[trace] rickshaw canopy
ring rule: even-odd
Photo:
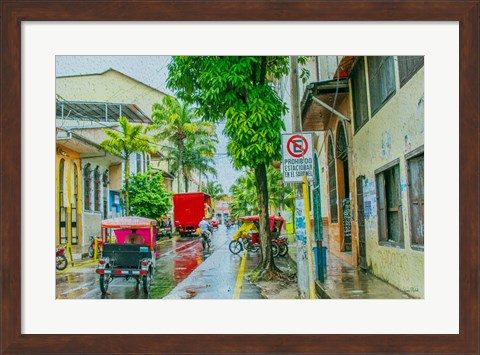
[[[270,231],[274,230],[273,229],[274,224],[280,222],[279,227],[280,229],[285,221],[283,217],[275,215],[271,215],[273,216],[269,216],[270,226]],[[249,216],[239,217],[238,219],[245,222],[255,222],[259,221],[259,216],[257,215],[253,215]]]
[[[124,217],[119,217],[111,219],[107,219],[102,221],[101,226],[103,228],[111,228],[134,229],[149,229],[156,225],[156,221],[148,218],[133,216],[128,216]]]

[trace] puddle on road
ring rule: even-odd
[[[176,287],[179,283],[189,276],[198,266],[210,256],[211,251],[204,251],[202,247],[201,240],[196,238],[192,239],[183,238],[178,240],[172,246],[172,250],[162,255],[157,261],[157,266],[155,275],[151,286],[150,297],[155,299],[164,297],[170,293],[172,289]]]

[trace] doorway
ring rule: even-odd
[[[341,121],[337,127],[336,148],[336,152],[338,176],[338,193],[341,206],[341,213],[342,226],[340,230],[341,236],[341,251],[346,252],[352,252],[351,221],[350,195],[349,176],[348,146],[345,127]]]

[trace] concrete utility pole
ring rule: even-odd
[[[310,217],[305,215],[305,211],[303,193],[303,183],[295,183],[295,230],[297,245],[297,277],[299,290],[302,298],[314,298],[311,287],[311,281],[308,252],[306,240],[309,236],[305,234],[306,223],[310,223]],[[292,127],[294,132],[302,132],[300,113],[299,88],[298,58],[295,56],[290,56],[290,78],[291,100],[291,107]]]

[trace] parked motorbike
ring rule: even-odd
[[[161,227],[158,229],[157,236],[157,241],[161,239],[162,238],[172,238],[172,230],[171,226],[166,226],[168,227]]]
[[[66,248],[63,246],[61,247],[56,248],[56,269],[60,271],[65,269],[67,266],[68,262],[65,253]]]
[[[278,240],[279,249],[279,253],[278,255],[282,257],[287,255],[288,253],[288,238],[285,236],[279,236],[277,240]]]
[[[104,243],[101,236],[90,236],[89,238],[90,244],[88,250],[88,255],[91,259],[92,258],[94,257],[95,243],[95,237],[97,240],[97,256],[101,256],[102,250],[103,252],[103,247]],[[112,241],[112,237],[108,236],[107,239],[107,243],[111,243]]]
[[[92,258],[94,257],[95,245],[95,237],[97,240],[98,251],[97,255],[100,255],[103,245],[103,242],[101,236],[90,236],[89,239],[90,244],[88,250],[88,255],[91,259]]]

